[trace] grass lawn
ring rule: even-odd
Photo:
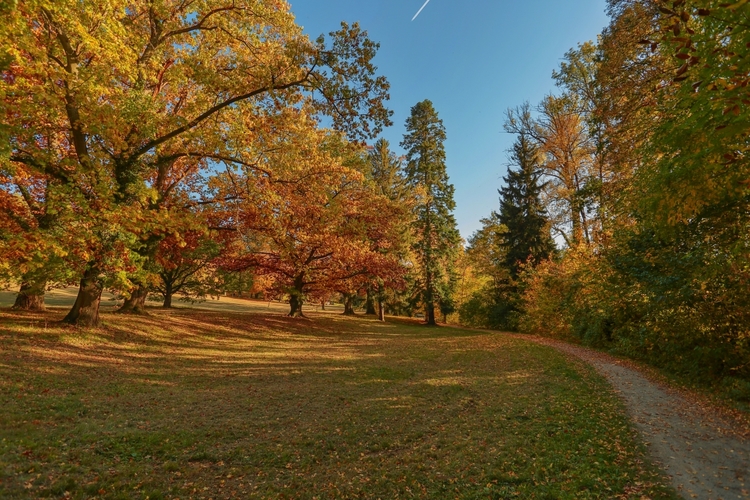
[[[0,318],[0,498],[214,498],[550,498],[678,498],[647,460],[624,415],[623,407],[603,379],[586,366],[569,361],[551,349],[496,334],[448,328],[431,329],[408,323],[379,324],[371,319],[318,315],[309,320],[294,320],[272,314],[243,314],[209,311],[155,311],[149,318],[104,314],[104,328],[84,331],[55,323],[64,313],[18,314],[2,308]]]

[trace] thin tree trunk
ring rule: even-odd
[[[426,318],[425,318],[427,326],[436,326],[435,311],[434,295],[432,287],[432,274],[430,270],[426,274],[426,281],[425,314]]]
[[[45,298],[46,280],[40,280],[36,281],[32,280],[22,282],[14,304],[12,309],[35,311],[41,311],[45,310]]]
[[[385,320],[385,310],[383,302],[382,297],[378,297],[378,320],[382,322],[386,321]]]
[[[95,263],[89,263],[80,282],[78,295],[73,306],[62,322],[82,326],[98,326],[100,322],[99,315],[99,307],[103,288],[99,278],[99,271]]]
[[[127,298],[117,312],[119,313],[146,314],[145,307],[146,309],[146,301],[148,294],[147,288],[140,283],[131,293],[130,297]]]
[[[325,300],[321,300],[321,310],[324,311],[326,310],[326,302]]]
[[[591,241],[588,225],[588,221],[584,209],[581,209],[581,218],[582,222],[583,234],[585,238],[585,241],[588,245]]]

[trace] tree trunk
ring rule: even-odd
[[[290,305],[290,310],[289,317],[305,317],[302,310],[303,302],[304,275],[300,275],[295,278],[294,285],[290,292],[290,297],[289,301]]]
[[[99,317],[99,306],[103,289],[99,277],[99,271],[95,263],[89,263],[80,282],[78,295],[73,306],[62,322],[82,326],[98,326],[100,322]]]
[[[148,294],[147,288],[140,283],[131,293],[130,297],[126,299],[121,307],[116,311],[119,313],[146,314],[145,308],[146,306],[146,301]]]
[[[425,288],[424,292],[425,318],[425,322],[429,326],[433,326],[437,325],[435,318],[435,291],[433,288],[433,279],[434,277],[430,262],[432,252],[428,246],[427,251],[427,265],[425,265]]]
[[[23,281],[21,285],[14,304],[13,309],[33,311],[41,311],[45,310],[45,298],[46,280],[42,280],[36,281],[31,280],[27,281]]]
[[[355,314],[352,303],[353,301],[354,295],[352,294],[343,294],[344,298],[344,313],[342,314],[349,316],[354,316]]]
[[[327,301],[323,300],[321,302],[321,310],[324,311],[326,310],[326,302]]]
[[[428,302],[426,305],[426,324],[429,326],[436,326],[437,324],[435,316],[435,307],[434,302]]]
[[[302,310],[303,301],[301,295],[301,294],[292,293],[289,300],[290,306],[290,310],[289,317],[304,317]]]
[[[382,297],[378,297],[378,320],[382,322],[386,321],[385,320],[385,311],[383,302]]]
[[[172,288],[171,283],[167,283],[165,287],[164,300],[162,308],[171,308],[172,306],[173,289]]]
[[[367,292],[366,305],[366,315],[376,315],[377,313],[376,309],[375,308],[375,302],[370,289],[368,288]]]

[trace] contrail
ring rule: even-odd
[[[426,0],[426,1],[419,10],[414,16],[411,21],[414,21],[419,15],[422,11],[427,5],[430,1],[431,0]]]

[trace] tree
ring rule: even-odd
[[[70,198],[62,186],[42,176],[35,175],[32,171],[0,162],[0,252],[7,267],[0,269],[0,280],[21,283],[13,308],[24,310],[41,310],[45,309],[44,296],[47,287],[60,283],[65,283],[76,273],[74,250],[76,246],[75,237],[76,215],[69,205]]]
[[[399,274],[400,264],[397,257],[382,251],[390,246],[391,220],[397,220],[390,200],[374,191],[366,181],[364,172],[366,160],[360,147],[347,141],[337,132],[319,129],[314,117],[300,110],[291,110],[285,132],[268,136],[253,146],[265,152],[254,164],[247,163],[240,168],[233,165],[217,180],[219,191],[216,196],[235,201],[226,207],[227,213],[225,220],[234,220],[243,236],[244,249],[227,262],[227,267],[235,269],[253,268],[257,274],[273,276],[275,291],[288,295],[290,299],[290,316],[302,316],[302,306],[307,297],[322,297],[339,290],[351,291],[362,288],[370,276],[378,276],[393,282]]]
[[[601,243],[605,237],[602,233],[613,214],[618,176],[609,157],[609,142],[605,130],[612,125],[605,118],[605,114],[601,112],[605,99],[600,74],[603,49],[590,41],[579,45],[567,52],[558,70],[553,71],[553,77],[558,87],[562,89],[565,97],[569,100],[586,123],[592,149],[593,173],[587,180],[587,194],[597,206],[596,214],[599,230],[592,235],[595,243]]]
[[[539,151],[526,133],[520,132],[511,150],[511,166],[518,166],[517,170],[511,168],[503,179],[506,185],[500,189],[500,210],[497,216],[498,223],[504,226],[503,233],[499,239],[499,245],[503,248],[504,266],[508,269],[511,280],[517,279],[522,267],[527,264],[533,265],[549,258],[554,254],[555,246],[549,231],[549,220],[541,199],[543,187],[540,183],[540,178],[543,173],[539,163]]]
[[[158,278],[151,288],[163,296],[163,308],[171,308],[174,294],[180,293],[188,297],[196,297],[201,298],[210,293],[219,294],[215,277],[216,263],[225,245],[220,239],[194,231],[185,233],[179,236],[171,235],[161,241],[154,262],[158,267],[156,273]]]
[[[378,48],[357,25],[345,25],[327,41],[322,37],[311,42],[295,24],[287,4],[269,0],[185,2],[81,2],[67,0],[59,2],[29,3],[28,8],[18,9],[4,29],[11,41],[13,61],[0,82],[0,90],[9,119],[10,163],[32,169],[41,176],[55,180],[73,193],[87,232],[78,244],[84,270],[77,302],[65,321],[81,324],[96,324],[103,277],[129,266],[138,274],[137,263],[150,260],[160,235],[169,230],[150,221],[168,222],[172,217],[160,217],[161,199],[172,191],[160,191],[154,179],[168,179],[167,185],[182,183],[182,172],[199,169],[214,161],[244,161],[224,146],[229,128],[242,117],[306,103],[320,113],[329,115],[337,128],[360,140],[375,134],[388,123],[390,113],[383,105],[389,86],[371,62]],[[139,287],[125,281],[119,285],[131,289]],[[150,235],[144,234],[143,225],[154,230]],[[117,262],[124,248],[128,258]]]
[[[611,21],[600,37],[597,59],[596,84],[599,89],[598,102],[594,110],[595,119],[601,126],[603,152],[610,177],[607,182],[609,217],[614,228],[633,224],[635,212],[631,197],[633,177],[644,164],[644,158],[639,148],[649,142],[657,116],[655,106],[660,98],[658,94],[663,82],[668,81],[670,76],[665,55],[653,41],[658,35],[659,5],[651,1],[616,0],[607,2]]]
[[[495,308],[498,295],[497,291],[509,280],[509,272],[505,264],[505,250],[501,243],[508,228],[499,223],[497,212],[493,211],[489,217],[481,220],[482,227],[469,237],[467,249],[463,257],[464,269],[464,274],[461,287],[465,290],[459,308],[459,316],[461,324],[474,327],[496,327],[501,324],[496,318]]]
[[[522,284],[519,278],[522,272],[550,258],[555,253],[555,245],[550,234],[550,224],[541,199],[543,187],[539,182],[543,172],[540,163],[539,150],[528,135],[521,130],[510,152],[510,163],[507,175],[503,178],[505,185],[500,190],[500,212],[494,215],[499,225],[499,232],[494,239],[500,248],[496,253],[503,257],[500,266],[503,271],[493,273],[501,278],[494,280],[494,288],[491,292],[492,305],[488,309],[487,325],[493,327],[514,330],[518,329],[518,318],[521,311],[521,300],[519,293]]]
[[[750,106],[748,48],[750,6],[745,2],[726,3],[707,0],[692,0],[684,2],[673,2],[667,7],[659,5],[658,29],[649,40],[662,56],[661,66],[664,83],[656,89],[657,97],[652,108],[651,137],[637,151],[649,165],[636,179],[637,187],[643,190],[637,208],[642,213],[655,217],[659,226],[670,230],[675,225],[689,222],[706,214],[714,214],[722,219],[724,210],[741,213],[748,209],[748,187],[750,183],[750,154],[748,110]]]
[[[382,251],[395,255],[401,261],[407,260],[409,251],[413,201],[416,193],[411,191],[407,185],[403,170],[403,161],[391,151],[389,141],[380,138],[369,152],[370,176],[376,191],[384,196],[391,202],[390,205],[399,212],[387,222],[392,230],[387,239],[392,243]],[[382,278],[374,276],[372,281],[367,290],[367,313],[377,314],[379,320],[384,322],[387,294],[387,284]],[[375,310],[375,301],[377,301],[377,310]],[[404,283],[398,282],[399,288]]]
[[[484,278],[484,284],[475,290],[460,306],[461,321],[469,325],[511,330],[518,329],[522,298],[520,294],[523,284],[522,276],[531,268],[548,259],[555,253],[555,244],[550,235],[548,218],[541,197],[543,186],[539,184],[543,171],[541,167],[539,150],[529,136],[521,131],[510,151],[508,173],[504,177],[505,185],[500,190],[500,210],[482,221],[483,227],[470,238],[467,256],[475,272]]]
[[[566,96],[556,97],[551,95],[546,97],[538,107],[539,117],[533,118],[528,104],[508,111],[505,127],[508,132],[527,135],[538,145],[546,178],[545,188],[548,208],[554,219],[553,227],[569,246],[592,242],[592,226],[590,218],[592,193],[590,181],[597,179],[593,157],[594,147],[583,116],[579,114],[576,101]]]
[[[532,331],[576,336],[585,343],[604,345],[701,382],[721,383],[747,398],[750,376],[749,309],[750,259],[748,232],[750,221],[748,114],[750,80],[747,53],[749,5],[746,1],[725,3],[718,0],[609,0],[610,23],[601,36],[595,60],[595,100],[591,115],[599,126],[596,142],[607,182],[607,239],[593,252],[582,247],[568,248],[559,261],[549,261],[521,275],[525,283],[523,325]],[[566,89],[578,95],[584,87],[570,64],[586,59],[583,51],[570,55],[557,77]]]
[[[449,183],[445,163],[446,157],[443,143],[446,139],[446,133],[442,122],[430,101],[425,100],[412,107],[410,116],[406,122],[406,134],[401,144],[406,151],[406,164],[405,173],[408,186],[421,191],[416,200],[416,216],[413,226],[414,238],[413,249],[418,258],[422,280],[420,287],[421,296],[426,310],[426,324],[436,325],[435,308],[442,301],[447,301],[448,297],[443,296],[449,288],[445,284],[450,278],[451,270],[460,242],[460,238],[452,212],[456,206],[453,199],[454,187]]]

